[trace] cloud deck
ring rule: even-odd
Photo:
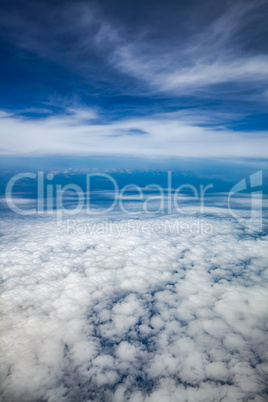
[[[117,239],[112,233],[85,235],[64,232],[64,226],[56,227],[52,220],[43,219],[3,221],[2,277],[3,281],[2,302],[3,318],[1,326],[3,393],[3,401],[91,401],[214,401],[247,400],[264,401],[267,390],[267,276],[265,269],[268,254],[267,237],[255,237],[229,218],[215,216],[206,219],[214,227],[214,233],[195,233],[187,237],[181,234],[163,231],[128,233],[127,228]],[[161,218],[151,219],[161,227],[166,221]],[[183,219],[190,225],[194,218],[186,215]],[[17,238],[18,223],[22,237]],[[174,223],[177,218],[170,216],[169,221]]]

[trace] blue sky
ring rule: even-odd
[[[31,159],[53,157],[64,162],[64,158],[85,157],[120,159],[124,165],[126,158],[134,158],[134,164],[139,165],[141,159],[159,159],[168,161],[172,158],[189,158],[266,159],[268,143],[267,135],[268,71],[267,38],[267,3],[263,1],[212,2],[180,1],[77,2],[71,1],[61,2],[43,1],[37,2],[1,1],[0,18],[1,47],[0,88],[1,152],[4,166],[8,166],[10,157]]]

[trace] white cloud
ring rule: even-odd
[[[127,73],[146,82],[155,90],[163,92],[171,92],[182,95],[186,93],[194,95],[208,86],[233,82],[239,83],[247,82],[249,85],[258,82],[267,82],[268,58],[265,56],[237,57],[222,56],[207,59],[201,56],[202,52],[200,48],[200,56],[196,54],[192,61],[186,65],[185,62],[179,63],[174,60],[174,54],[167,55],[158,59],[154,59],[145,52],[140,54],[141,50],[131,45],[127,45],[118,49],[114,58],[114,62],[118,68]],[[183,60],[183,53],[176,57]]]
[[[130,118],[107,123],[103,123],[99,121],[95,111],[84,109],[68,110],[66,114],[38,119],[31,119],[10,114],[0,114],[1,134],[1,155],[8,155],[95,155],[151,156],[202,157],[247,157],[266,158],[267,154],[268,141],[267,132],[235,132],[221,126],[215,126],[216,116],[211,117],[207,114],[203,117],[192,112],[180,112],[149,116],[141,118]],[[210,121],[214,127],[202,126],[202,119],[207,125]]]
[[[179,96],[188,94],[202,97],[203,89],[207,96],[214,93],[211,87],[216,84],[237,83],[246,83],[248,87],[262,83],[266,88],[268,65],[268,59],[266,54],[251,52],[245,52],[243,48],[243,30],[247,28],[248,23],[254,21],[258,24],[263,2],[238,2],[233,4],[206,26],[191,35],[177,35],[176,41],[160,45],[151,42],[145,38],[141,43],[135,40],[115,44],[111,62],[113,66],[123,72],[146,82],[151,89],[157,92],[163,92],[172,93]]]
[[[2,243],[1,276],[3,281],[2,298],[1,342],[2,397],[5,402],[45,400],[50,402],[57,401],[91,400],[136,401],[202,401],[251,399],[264,402],[268,367],[266,327],[267,313],[267,273],[265,269],[268,255],[267,237],[256,238],[233,221],[218,214],[204,220],[213,225],[214,233],[193,233],[188,236],[163,230],[167,218],[146,219],[147,230],[138,233],[129,231],[126,221],[119,221],[123,228],[120,236],[116,238],[113,233],[93,231],[90,235],[66,234],[66,226],[57,227],[52,219],[5,219],[2,224],[3,239]],[[171,224],[180,221],[190,224],[196,219],[185,215],[168,217]],[[97,218],[81,218],[77,221],[101,225]],[[151,232],[147,222],[158,225],[158,230]],[[17,239],[18,225],[22,236]]]
[[[254,87],[259,96],[265,99],[264,88],[266,87],[268,66],[267,55],[253,44],[262,42],[261,34],[265,21],[265,1],[241,1],[223,4],[223,8],[213,7],[205,4],[200,7],[192,6],[187,19],[182,21],[178,15],[178,22],[182,27],[174,27],[168,39],[162,32],[164,26],[155,24],[150,20],[138,26],[134,17],[135,30],[121,18],[115,20],[104,6],[82,2],[78,4],[69,4],[64,7],[54,6],[53,13],[49,6],[37,4],[25,8],[25,12],[21,15],[3,10],[0,22],[6,29],[13,41],[21,47],[36,53],[43,58],[55,61],[81,73],[92,80],[98,71],[103,71],[108,81],[115,79],[113,70],[135,78],[146,84],[146,88],[142,88],[137,82],[131,87],[132,94],[139,86],[139,94],[151,92],[165,92],[181,96],[187,94],[201,96],[200,90],[206,89],[206,96],[218,94],[210,87],[215,84],[242,83]],[[49,25],[46,19],[42,22],[32,16],[49,15]],[[167,19],[173,8],[165,10]],[[199,10],[200,20],[194,17]],[[251,29],[253,23],[255,27],[255,32]],[[121,82],[126,78],[121,74]]]

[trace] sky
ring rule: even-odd
[[[268,171],[267,167],[268,133],[267,107],[268,103],[268,1],[122,0],[75,1],[71,0],[0,0],[0,213],[0,290],[1,300],[0,341],[0,400],[5,402],[194,402],[267,401],[268,348],[267,341],[268,281],[267,271],[268,249]]]
[[[2,1],[0,6],[0,48],[2,56],[0,70],[0,106],[2,167],[9,166],[12,156],[17,162],[26,157],[30,164],[35,156],[44,160],[48,157],[64,162],[64,158],[76,157],[121,160],[123,166],[130,157],[137,168],[141,160],[162,160],[190,158],[267,159],[267,104],[268,100],[267,1],[203,1],[113,1],[84,2],[64,1]]]

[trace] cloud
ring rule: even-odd
[[[213,115],[211,118],[208,113],[201,114],[193,111],[187,111],[154,115],[136,118],[128,118],[110,122],[103,122],[93,109],[77,108],[67,110],[64,114],[35,119],[28,118],[14,114],[2,112],[0,116],[2,144],[1,149],[1,155],[18,155],[22,156],[41,155],[120,155],[125,156],[200,157],[247,157],[266,158],[267,140],[266,132],[236,132],[225,128],[222,122],[228,121],[229,117]]]
[[[191,35],[185,35],[181,38],[177,37],[177,46],[166,46],[144,41],[140,44],[135,41],[116,46],[112,60],[113,64],[122,71],[144,81],[156,91],[165,92],[170,92],[177,95],[188,94],[201,97],[202,92],[212,95],[215,91],[211,86],[231,83],[242,84],[246,82],[248,86],[258,87],[262,83],[266,86],[268,59],[266,53],[250,52],[244,52],[243,38],[246,34],[248,24],[258,21],[261,23],[260,11],[263,6],[262,2],[251,3],[245,2],[238,2],[229,7],[215,19],[209,22],[208,26],[199,28],[198,32]]]
[[[245,85],[260,95],[266,86],[268,69],[267,50],[263,48],[263,38],[268,33],[265,21],[266,3],[262,1],[251,2],[247,1],[231,3],[224,1],[221,7],[210,2],[199,7],[195,4],[167,7],[162,12],[162,18],[150,19],[143,16],[152,12],[149,5],[140,10],[140,20],[136,21],[134,11],[131,22],[125,17],[126,11],[122,4],[120,12],[116,12],[116,7],[107,6],[101,1],[98,6],[94,3],[78,2],[80,3],[67,2],[64,7],[56,5],[52,9],[47,2],[32,4],[19,13],[4,8],[0,24],[7,29],[10,38],[20,47],[79,72],[90,79],[91,83],[97,80],[112,82],[116,81],[117,90],[125,92],[120,83],[127,88],[128,92],[135,93],[138,85],[140,96],[158,92],[180,96],[187,95],[200,97],[205,90],[207,96],[218,97],[218,90],[212,86],[224,84],[227,92],[234,92],[234,88],[228,88],[227,84],[241,84],[245,91]],[[127,76],[135,80],[132,84],[126,80]],[[155,3],[156,10],[161,10],[161,4]],[[46,14],[48,18],[39,18]]]
[[[241,157],[266,158],[267,131],[247,130],[247,126],[264,128],[261,112],[267,101],[266,87],[268,66],[267,52],[261,39],[267,28],[263,16],[265,9],[265,2],[239,2],[233,4],[225,3],[220,7],[213,5],[210,14],[207,5],[189,10],[186,6],[176,10],[181,26],[170,19],[172,12],[165,8],[165,18],[157,18],[151,25],[144,16],[140,25],[134,22],[127,24],[124,6],[120,13],[103,5],[67,2],[65,7],[57,5],[52,9],[48,3],[32,4],[20,13],[7,7],[0,18],[2,26],[8,25],[8,38],[22,48],[38,54],[41,58],[53,61],[82,74],[84,78],[75,77],[77,98],[77,105],[72,107],[58,97],[53,107],[61,110],[61,114],[46,113],[43,107],[35,108],[41,116],[31,118],[29,111],[34,115],[34,107],[26,107],[25,111],[0,113],[2,143],[1,155],[40,156],[54,155],[95,156],[201,157]],[[88,84],[98,107],[78,107],[81,91],[88,94]],[[174,97],[179,101],[175,108],[188,106],[187,110],[170,113],[170,103],[174,102]],[[211,105],[211,98],[221,99],[220,104]],[[100,85],[105,82],[105,90],[99,98]],[[131,96],[120,100],[116,95],[123,93]],[[237,126],[237,131],[227,128],[230,122]],[[139,94],[139,100],[133,103],[133,94]],[[183,9],[189,17],[183,19]],[[155,110],[164,112],[155,114]]]
[[[119,28],[115,29],[103,15],[100,7],[96,4],[91,3],[90,5],[84,2],[66,2],[66,4],[53,4],[53,8],[46,0],[38,3],[31,3],[26,7],[3,7],[0,19],[0,27],[6,29],[8,37],[12,43],[15,43],[18,47],[36,54],[43,59],[51,60],[61,65],[89,76],[101,70],[105,70],[105,62],[101,66],[99,58],[103,58],[105,53],[116,43],[120,42]]]
[[[42,400],[51,402],[83,400],[106,401],[181,401],[203,401],[251,399],[264,402],[267,389],[267,339],[266,334],[267,306],[267,280],[265,270],[267,258],[267,236],[256,237],[222,214],[211,215],[203,220],[212,226],[214,231],[194,231],[188,234],[166,230],[166,217],[138,221],[139,225],[146,224],[144,231],[129,230],[128,221],[117,217],[122,228],[120,236],[116,238],[112,232],[94,231],[80,236],[75,230],[67,234],[65,225],[58,227],[52,219],[37,218],[32,220],[4,219],[2,225],[2,300],[1,345],[2,399],[9,402]],[[168,217],[169,224],[193,224],[197,218],[185,215]],[[76,223],[102,226],[103,222],[96,218],[80,217]],[[150,230],[150,225],[154,225],[155,231]],[[22,236],[17,237],[18,227]]]

